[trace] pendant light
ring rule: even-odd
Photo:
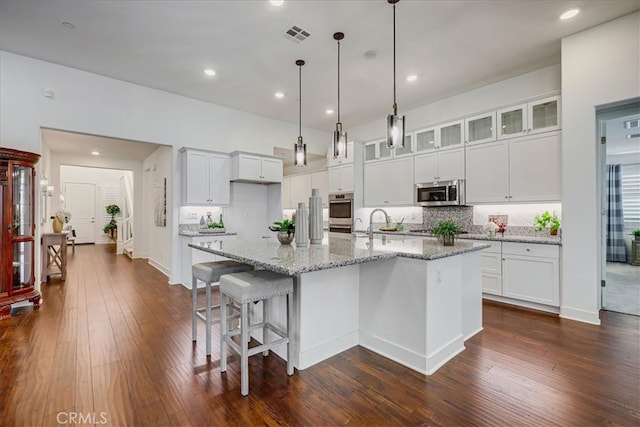
[[[393,86],[393,112],[387,116],[387,138],[386,143],[387,147],[392,149],[397,148],[404,148],[405,132],[405,116],[400,116],[397,114],[396,91],[396,31],[395,4],[400,0],[387,0],[393,7],[393,77],[394,81]]]
[[[346,150],[347,146],[347,133],[342,130],[342,124],[340,121],[340,42],[344,37],[344,33],[340,32],[333,33],[333,38],[337,41],[338,51],[338,96],[336,129],[333,134],[332,150],[334,159],[341,158],[346,158],[347,154]]]
[[[304,64],[305,66],[305,61],[300,59],[295,62],[299,69],[299,135],[298,140],[296,144],[294,144],[294,164],[301,167],[306,166],[307,162],[306,144],[303,143],[303,138],[301,134],[301,69]]]

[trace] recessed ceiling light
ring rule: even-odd
[[[276,98],[280,98],[279,99],[284,97],[284,93],[280,92],[276,92],[275,95]]]
[[[560,15],[560,19],[563,20],[568,20],[576,16],[580,13],[580,9],[578,8],[571,8]]]
[[[410,75],[408,76],[407,76],[406,80],[409,82],[413,82],[417,80],[417,75]]]
[[[95,156],[98,156],[102,153],[97,149],[93,149],[95,150],[91,151],[91,154]]]
[[[67,22],[63,22],[62,25],[67,28],[72,30],[76,28],[76,27],[73,23]]]
[[[284,2],[284,0],[270,0],[270,4],[277,7],[282,6]]]
[[[215,70],[208,68],[204,70],[205,75],[212,77],[216,75],[216,74]]]
[[[332,109],[328,109],[324,112],[328,115],[330,115],[334,114],[334,110]]]

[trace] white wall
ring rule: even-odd
[[[169,193],[173,195],[172,207],[167,213],[168,217],[177,218],[181,197],[178,149],[183,146],[229,152],[239,150],[271,155],[274,146],[282,146],[284,141],[295,142],[298,135],[297,125],[247,113],[54,64],[0,51],[0,145],[41,154],[40,131],[41,127],[169,145],[173,147],[172,158],[173,181]],[[325,154],[332,134],[303,127],[303,133],[310,153]],[[170,240],[157,243],[171,249],[171,269],[178,271],[178,225],[173,221]],[[135,173],[135,188],[142,188],[141,173]],[[43,89],[54,91],[54,98],[44,98]],[[135,201],[141,204],[142,196],[136,194]],[[134,210],[142,213],[142,206],[135,205]],[[142,224],[135,224],[136,229],[142,229]]]
[[[453,120],[488,110],[494,110],[498,107],[517,104],[524,100],[560,90],[560,63],[492,84],[426,105],[410,110],[402,110],[402,100],[398,100],[399,104],[399,114],[406,114],[407,130],[416,130],[440,123]],[[378,120],[349,130],[350,139],[359,139],[367,141],[384,137],[386,132],[386,115]]]
[[[562,39],[562,105],[563,127],[562,167],[563,183],[563,239],[562,262],[561,316],[598,324],[599,263],[598,244],[600,237],[600,220],[597,208],[597,166],[596,107],[610,103],[640,96],[640,13],[637,12]]]

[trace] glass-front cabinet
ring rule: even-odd
[[[415,132],[416,149],[416,153],[428,152],[436,149],[437,145],[437,140],[438,132],[436,127],[426,128],[428,129],[420,130]]]
[[[440,135],[439,140],[439,145],[438,145],[440,149],[453,148],[462,146],[463,140],[463,120],[445,124],[439,126],[439,131]]]
[[[497,111],[498,139],[503,139],[531,134],[535,134],[560,129],[560,96],[553,96],[524,104],[510,107]]]
[[[0,260],[0,317],[4,318],[9,316],[11,305],[18,302],[27,300],[33,302],[34,307],[39,307],[40,295],[35,289],[34,262],[35,240],[35,165],[40,156],[36,154],[10,149],[0,148],[0,205],[1,211],[0,246],[2,253]]]
[[[490,112],[471,117],[466,118],[464,122],[465,124],[465,139],[466,143],[470,144],[490,142],[496,140],[495,126],[496,118],[496,112]]]
[[[412,142],[412,134],[405,134],[404,147],[400,147],[393,149],[388,148],[386,144],[386,139],[368,142],[364,144],[364,161],[367,162],[379,160],[383,160],[410,155],[414,153]]]

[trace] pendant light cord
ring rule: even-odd
[[[302,137],[301,132],[301,67],[303,66],[299,65],[299,135],[300,139]]]
[[[393,106],[394,110],[394,114],[397,114],[396,91],[396,7],[394,2],[393,7],[393,81],[393,94],[394,102]]]
[[[338,97],[337,114],[338,124],[340,121],[340,42],[338,39],[338,74]]]

